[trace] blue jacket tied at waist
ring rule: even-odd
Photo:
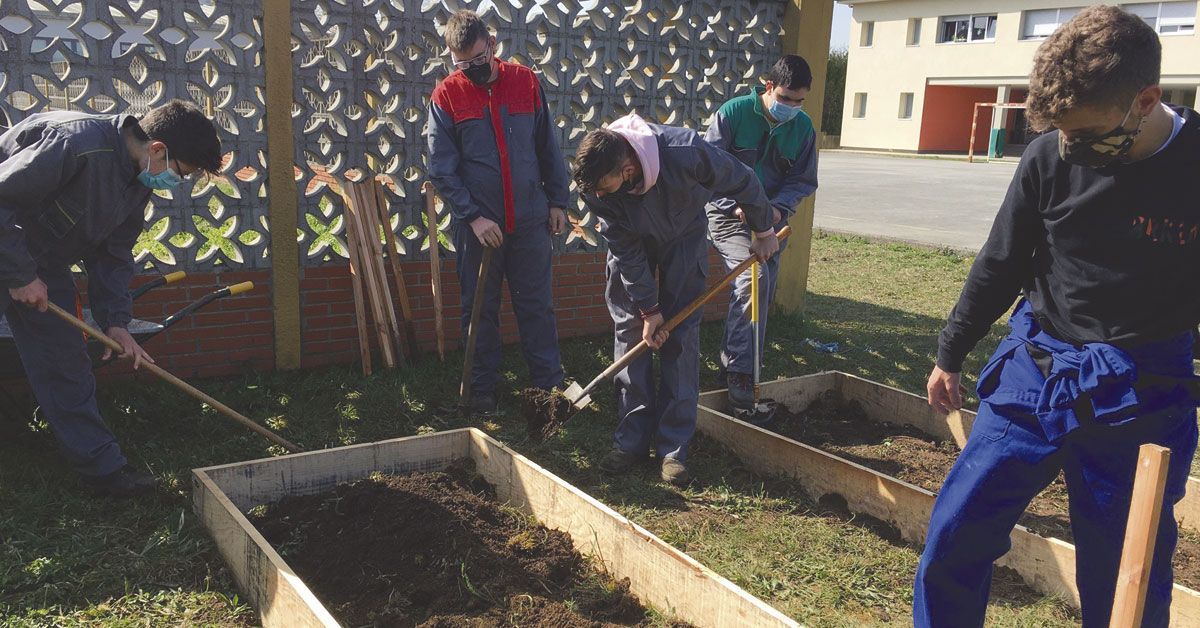
[[[1022,298],[1010,318],[1011,333],[1001,343],[990,361],[981,371],[978,389],[980,400],[995,407],[1023,410],[1035,414],[1049,442],[1057,442],[1074,429],[1092,422],[1114,425],[1126,422],[1142,414],[1182,404],[1200,405],[1200,379],[1194,375],[1192,363],[1192,334],[1188,332],[1166,340],[1148,343],[1127,350],[1105,343],[1089,343],[1079,347],[1055,338],[1041,328],[1028,302]]]

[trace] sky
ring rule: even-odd
[[[852,10],[848,5],[837,1],[834,6],[834,12],[830,43],[830,50],[840,49],[844,49],[848,47],[850,26]]]

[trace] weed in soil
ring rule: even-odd
[[[939,441],[910,425],[901,426],[870,420],[858,401],[846,401],[835,391],[827,391],[799,413],[780,406],[771,429],[786,436],[936,493],[960,452],[952,441]],[[1065,481],[1062,473],[1032,501],[1019,523],[1040,535],[1073,542],[1069,516],[1069,505]],[[1174,559],[1176,581],[1192,588],[1200,585],[1200,535],[1182,530]]]
[[[537,388],[526,388],[519,393],[522,405],[522,411],[526,419],[528,436],[533,440],[540,441],[553,436],[573,413],[573,404],[562,392],[554,389],[550,390],[545,390]]]
[[[475,472],[469,459],[442,472],[398,476],[376,475],[320,495],[290,497],[250,513],[256,526],[330,609],[347,625],[449,627],[453,626],[548,625],[587,628],[602,625],[650,625],[647,611],[629,590],[628,580],[617,581],[598,571],[575,550],[567,533],[545,528],[520,511],[497,503],[494,489]]]

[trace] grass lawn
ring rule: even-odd
[[[85,497],[59,460],[44,425],[31,428],[0,418],[0,625],[253,625],[256,616],[237,595],[228,572],[190,510],[188,469],[281,453],[259,438],[149,377],[101,389],[102,408],[131,458],[161,476],[167,488],[159,497],[119,503]],[[691,458],[696,485],[681,492],[659,482],[654,468],[612,479],[594,468],[607,449],[615,422],[611,394],[594,395],[599,405],[577,416],[560,436],[543,444],[527,443],[513,398],[506,398],[507,416],[476,424],[805,624],[816,626],[910,626],[911,584],[919,549],[885,540],[866,527],[812,503],[793,483],[754,476],[711,441],[697,439]],[[808,315],[772,319],[766,378],[788,377],[829,369],[847,371],[911,391],[921,391],[935,352],[935,338],[968,270],[970,259],[910,247],[824,237],[815,240]],[[202,388],[307,448],[331,447],[472,425],[449,408],[456,397],[460,355],[451,355],[444,366],[426,358],[419,367],[380,373],[364,380],[354,366],[284,374],[248,374],[239,379],[204,382]],[[1070,626],[1079,621],[1061,602],[1023,592],[1001,576],[989,623],[1001,626]],[[586,380],[606,366],[611,346],[608,336],[563,342],[564,359],[569,375]],[[705,325],[702,383],[711,388],[720,324]],[[517,351],[509,349],[503,376],[512,389],[527,380]],[[803,342],[807,338],[840,343],[838,354],[820,354]],[[966,366],[972,373],[999,338],[994,332]]]

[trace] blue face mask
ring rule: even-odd
[[[150,157],[147,155],[147,165],[145,169],[138,174],[138,181],[148,188],[159,190],[170,190],[179,186],[184,179],[170,167],[169,149],[167,149],[166,159],[167,167],[161,172],[157,174],[151,174],[149,171]]]
[[[798,115],[802,108],[785,105],[776,99],[768,109],[770,116],[779,123],[784,123],[789,121]]]

